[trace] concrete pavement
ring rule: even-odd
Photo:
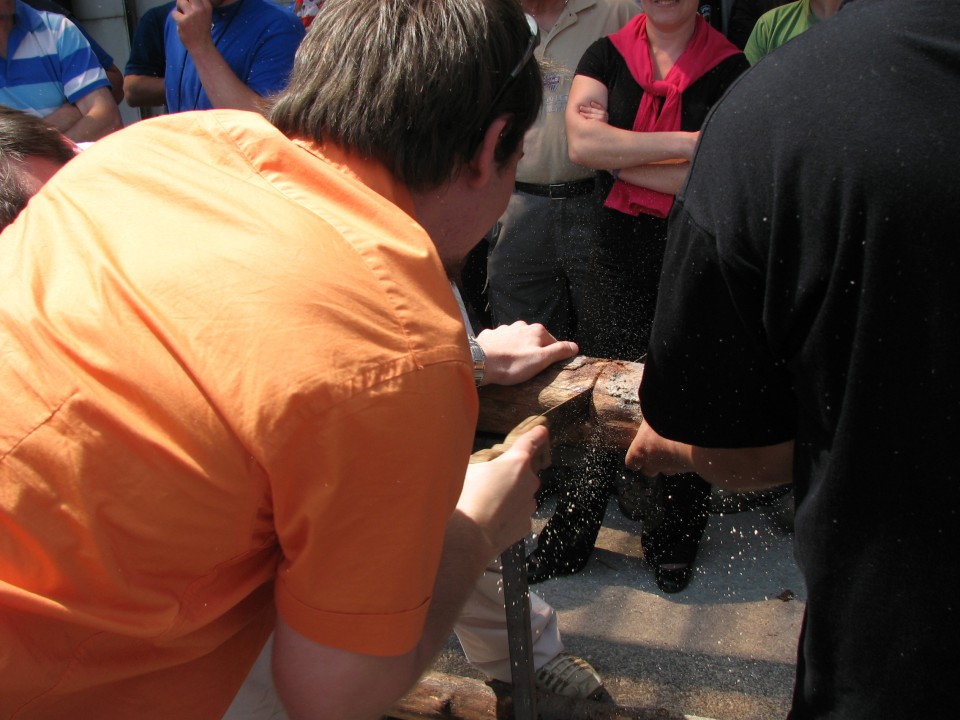
[[[717,720],[772,720],[785,717],[790,705],[798,635],[806,594],[792,554],[792,536],[765,512],[751,511],[711,516],[700,551],[695,575],[686,591],[666,596],[655,585],[652,570],[643,564],[638,524],[625,518],[611,499],[593,558],[581,573],[539,584],[533,588],[559,612],[561,634],[568,650],[589,660],[597,669],[614,701],[623,706],[656,707]],[[435,665],[440,670],[482,680],[482,676],[466,662],[454,637]],[[552,512],[553,502],[549,500],[537,513],[537,530]]]

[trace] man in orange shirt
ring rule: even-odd
[[[226,110],[182,114],[137,124],[94,145],[55,176],[0,238],[0,382],[7,404],[0,427],[0,717],[219,718],[274,627],[274,676],[290,717],[375,718],[414,683],[447,639],[463,601],[492,557],[529,531],[537,481],[529,462],[547,435],[540,429],[525,436],[500,460],[467,468],[477,409],[472,359],[448,277],[507,204],[525,132],[537,114],[542,82],[532,55],[536,40],[513,0],[455,0],[441,4],[396,0],[332,0],[299,52],[291,82],[268,116]]]

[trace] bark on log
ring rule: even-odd
[[[430,673],[414,689],[398,702],[387,717],[399,720],[509,720],[513,717],[509,694],[509,684],[496,683],[497,690],[480,681],[441,673]],[[540,720],[684,720],[684,715],[657,708],[630,708],[595,701],[576,699],[537,691],[537,715]]]
[[[478,429],[484,432],[506,434],[525,418],[546,412],[568,400],[580,410],[571,417],[550,416],[553,443],[588,444],[614,449],[627,450],[641,421],[638,391],[643,371],[642,363],[579,356],[568,361],[551,366],[527,382],[511,386],[490,385],[480,389],[480,406]],[[587,401],[581,406],[574,400],[587,394]]]

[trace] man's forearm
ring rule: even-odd
[[[695,472],[708,481],[724,489],[739,491],[757,490],[792,483],[794,444],[793,440],[773,445],[742,448],[704,448],[668,439],[660,435],[645,421],[640,427],[626,455],[625,462],[629,468],[646,475],[672,475],[685,472]]]
[[[163,77],[156,77],[141,75],[129,75],[124,78],[124,88],[127,104],[132,107],[151,107],[164,105],[166,101],[165,90],[165,81]]]
[[[190,54],[203,88],[213,107],[219,109],[239,109],[262,113],[263,105],[261,96],[247,87],[234,73],[217,49],[212,46]]]
[[[60,132],[64,133],[81,120],[83,116],[79,109],[74,104],[67,102],[48,115],[43,118],[46,123]]]
[[[106,68],[105,71],[110,84],[111,94],[114,100],[118,104],[124,100],[124,79],[120,70],[114,64],[110,68]]]
[[[75,142],[88,142],[97,140],[122,127],[123,123],[117,106],[113,99],[109,89],[105,87],[101,87],[76,101],[76,106],[82,116],[62,133]]]
[[[477,524],[458,510],[449,520],[431,602],[417,655],[421,667],[417,676],[426,669],[448,640],[454,624],[473,589],[485,569],[498,553],[490,550],[486,537]]]
[[[788,484],[793,481],[793,465],[794,443],[792,441],[771,446],[737,449],[714,449],[692,446],[691,453],[693,469],[703,478],[723,489],[735,491],[759,490]]]
[[[73,125],[62,133],[75,143],[90,142],[98,140],[122,126],[111,117],[100,115],[85,115]]]

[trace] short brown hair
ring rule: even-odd
[[[539,111],[543,86],[537,61],[531,59],[512,82],[507,78],[522,58],[530,40],[530,31],[517,0],[327,0],[298,51],[289,85],[273,102],[267,117],[287,136],[332,143],[384,163],[394,176],[414,190],[429,190],[446,182],[473,156],[491,120],[506,113],[512,118],[502,134],[496,157],[501,163],[515,153]],[[492,108],[499,90],[509,85]]]
[[[33,157],[46,159],[62,166],[75,155],[75,148],[56,130],[48,125],[41,119],[4,106],[0,106],[0,230],[11,223],[26,205],[32,193],[25,185],[20,172],[20,168],[25,159]]]

